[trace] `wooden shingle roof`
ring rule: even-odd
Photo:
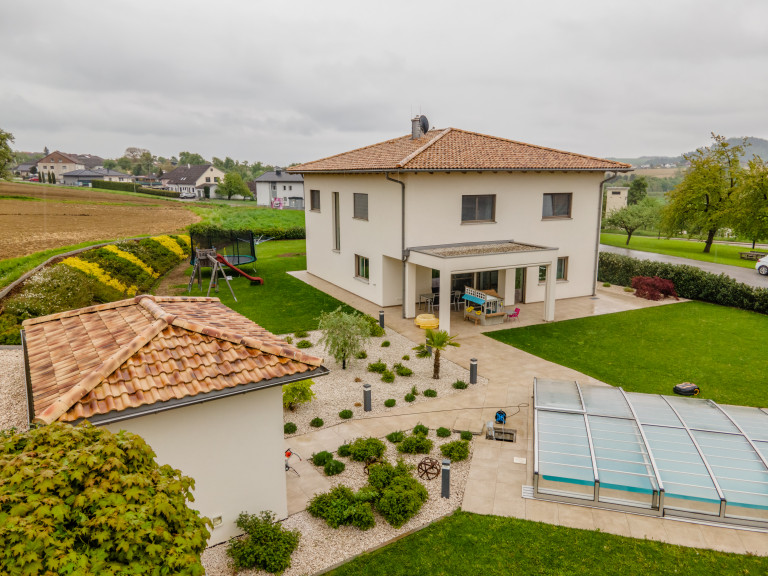
[[[216,298],[166,297],[139,296],[132,299],[70,311],[25,321],[24,326],[30,392],[35,422],[45,423],[114,417],[117,413],[149,407],[162,409],[209,398],[218,391],[231,392],[238,387],[259,388],[280,384],[287,380],[309,378],[326,372],[321,358],[309,355],[279,339],[268,331],[225,306]]]
[[[431,130],[420,138],[414,139],[409,135],[289,168],[289,172],[300,173],[376,172],[389,171],[467,171],[486,170],[511,171],[631,171],[631,165],[604,159],[568,152],[453,128],[442,130]]]

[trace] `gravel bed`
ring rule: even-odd
[[[0,431],[14,427],[19,431],[26,431],[28,426],[26,390],[23,354],[21,348],[14,350],[0,350]]]
[[[292,554],[291,567],[284,572],[285,576],[310,575],[386,543],[410,531],[415,530],[451,513],[461,505],[469,472],[473,443],[470,443],[470,458],[461,462],[451,463],[451,496],[448,500],[441,497],[441,475],[431,481],[420,480],[427,488],[430,496],[417,515],[399,529],[393,528],[376,512],[376,525],[366,532],[350,526],[343,526],[338,529],[331,528],[321,519],[315,518],[305,511],[293,515],[281,523],[285,528],[301,532],[299,548]],[[201,557],[208,576],[228,576],[236,573],[226,553],[227,543],[208,548]],[[356,491],[368,481],[362,465],[349,459],[336,457],[347,465],[344,472],[329,479],[334,487],[342,483]],[[393,463],[399,458],[415,466],[425,455],[399,454],[394,445],[382,438],[387,447],[386,458]],[[442,444],[460,439],[456,432],[447,438],[437,438],[434,430],[430,430],[428,437],[434,441],[433,451],[428,455],[439,461],[443,458],[439,448]],[[258,570],[245,570],[238,573],[247,576],[268,574]]]
[[[319,331],[310,332],[306,339],[314,344],[307,352],[324,358],[324,365],[330,369],[330,373],[315,380],[312,388],[316,396],[311,402],[301,405],[294,411],[284,411],[284,421],[296,423],[297,427],[296,435],[323,429],[310,427],[309,422],[316,417],[322,418],[326,427],[343,421],[337,414],[344,409],[352,410],[355,419],[385,415],[400,408],[427,402],[432,399],[421,394],[426,388],[437,391],[437,398],[463,392],[452,387],[453,383],[459,379],[469,383],[469,371],[443,357],[440,364],[440,380],[432,379],[434,362],[432,358],[418,359],[413,348],[417,344],[389,328],[385,336],[371,338],[366,345],[367,359],[349,359],[345,370],[327,354],[323,347],[316,344],[321,335]],[[367,371],[368,364],[379,360],[385,362],[391,371],[394,363],[400,363],[414,371],[409,377],[396,376],[393,383],[381,382],[381,375]],[[372,411],[366,412],[362,408],[364,382],[371,384],[372,396]],[[415,386],[419,393],[413,403],[406,402],[403,398]],[[384,407],[384,401],[391,398],[396,400],[395,408]],[[486,384],[488,379],[478,376],[478,384]],[[390,341],[390,347],[381,347],[383,341]],[[410,356],[410,360],[402,360],[404,355]],[[301,339],[294,337],[294,345]]]

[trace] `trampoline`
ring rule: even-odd
[[[215,249],[217,253],[223,255],[227,261],[235,266],[256,262],[256,245],[264,240],[256,239],[253,232],[249,230],[210,230],[203,233],[191,233],[191,265],[195,264],[195,248]]]
[[[534,384],[534,497],[661,516],[665,515],[768,528],[768,409],[720,405],[711,400],[625,392],[622,388],[578,384],[574,381],[557,381],[536,378]]]

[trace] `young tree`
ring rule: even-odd
[[[246,196],[250,195],[250,191],[238,172],[231,172],[226,174],[223,183],[219,186],[218,191],[219,194],[226,194],[227,198],[231,199],[233,195],[239,195]]]
[[[152,573],[194,575],[203,573],[200,557],[209,536],[207,521],[189,507],[194,481],[167,465],[159,465],[152,450],[141,437],[124,431],[117,434],[86,423],[76,426],[60,422],[23,432],[0,431],[0,542],[0,574],[148,574]]]
[[[627,201],[628,205],[633,205],[637,204],[647,196],[648,182],[645,177],[638,177],[631,181],[628,192],[628,199]]]
[[[752,239],[752,247],[754,251],[756,242],[763,239],[768,239],[768,164],[757,155],[749,162],[748,169],[744,171],[743,176],[736,192],[733,204],[732,220],[735,231],[742,236]]]
[[[14,142],[14,137],[11,133],[0,129],[0,180],[9,180],[13,177],[12,170],[12,166],[14,162],[14,155],[10,144]]]
[[[445,330],[436,330],[426,329],[426,342],[413,348],[417,353],[417,357],[421,358],[434,357],[433,374],[433,379],[439,379],[440,367],[440,355],[448,346],[459,347],[459,343],[453,341],[456,336],[450,336]]]
[[[357,314],[351,314],[343,312],[341,306],[329,313],[324,312],[320,314],[318,328],[323,333],[318,343],[323,345],[328,353],[338,362],[342,362],[342,369],[346,369],[346,361],[362,350],[370,337],[370,329],[365,318]]]
[[[643,228],[652,228],[659,220],[661,207],[653,198],[644,198],[639,204],[629,205],[621,209],[612,212],[606,220],[606,225],[624,230],[627,234],[627,239],[626,244],[629,244],[632,234],[637,230]]]
[[[738,145],[730,145],[724,137],[712,133],[714,143],[709,147],[700,149],[684,158],[690,162],[690,167],[679,185],[667,193],[668,203],[663,209],[662,218],[662,226],[669,235],[683,229],[706,235],[704,252],[709,253],[717,230],[728,225],[732,210],[733,195],[739,184],[743,171],[740,164],[740,158],[744,153],[745,143]]]
[[[108,170],[113,170],[118,165],[116,160],[112,159],[105,159],[103,163],[103,167]]]

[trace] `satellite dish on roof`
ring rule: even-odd
[[[420,115],[419,120],[421,130],[423,134],[427,134],[429,130],[429,122],[425,115]]]

